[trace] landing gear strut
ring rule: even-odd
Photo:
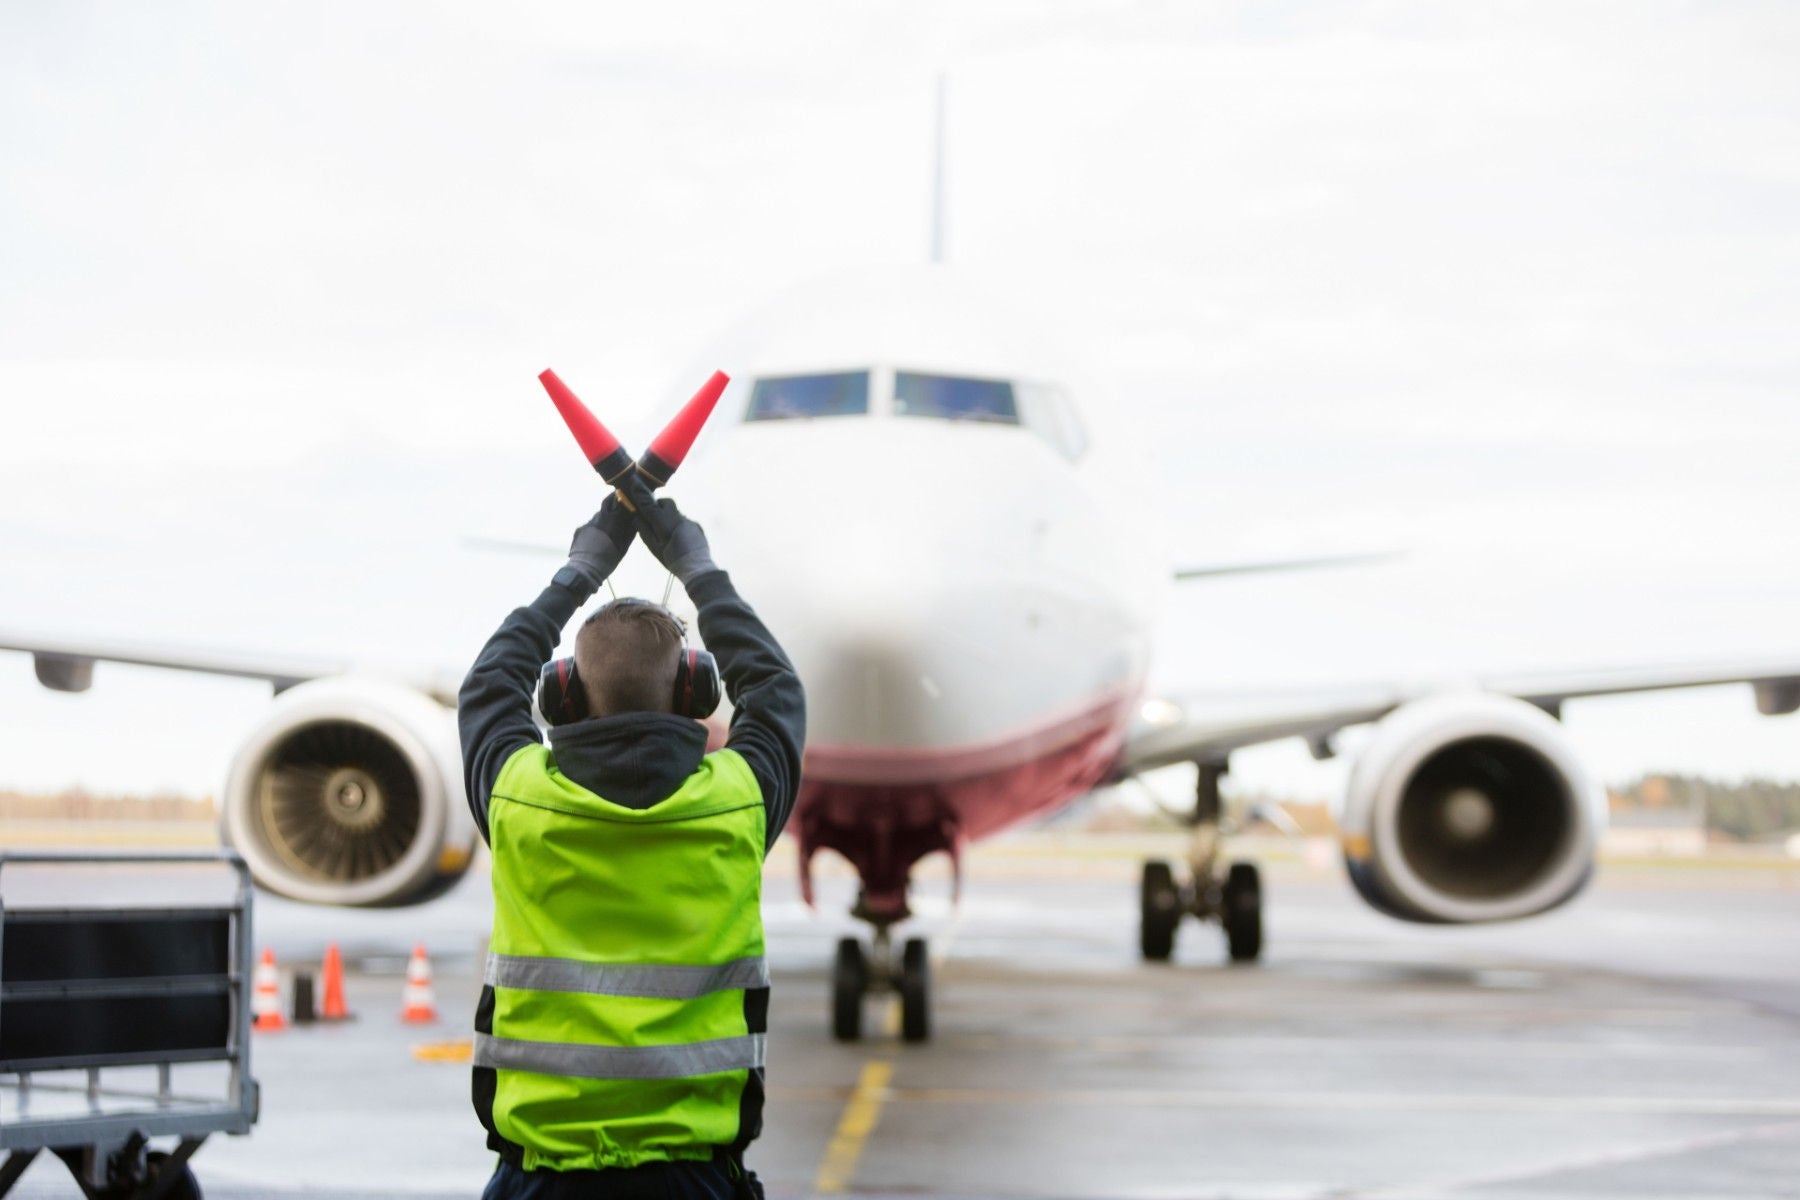
[[[1219,780],[1229,770],[1227,761],[1200,762],[1193,814],[1191,818],[1190,879],[1186,884],[1178,883],[1169,862],[1153,861],[1144,863],[1140,897],[1140,948],[1144,960],[1167,961],[1172,954],[1176,931],[1184,913],[1203,921],[1218,920],[1225,931],[1229,958],[1235,962],[1254,961],[1261,953],[1262,937],[1260,872],[1254,863],[1239,861],[1221,870],[1221,809]]]
[[[832,975],[832,1033],[838,1041],[855,1041],[861,1039],[864,1001],[866,996],[899,994],[902,1038],[908,1042],[924,1042],[930,1037],[930,967],[927,944],[924,938],[907,938],[897,960],[894,956],[888,927],[876,926],[871,950],[866,956],[861,941],[849,936],[838,941]]]

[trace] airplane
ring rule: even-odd
[[[1345,865],[1357,893],[1377,910],[1406,921],[1459,924],[1517,919],[1566,904],[1589,880],[1606,814],[1605,798],[1558,725],[1564,703],[1579,697],[1746,681],[1765,715],[1800,711],[1800,661],[1710,663],[1482,677],[1439,686],[1394,682],[1287,693],[1152,695],[1146,688],[1167,596],[1179,578],[1317,565],[1307,562],[1175,567],[1142,441],[1119,435],[1096,386],[1029,325],[1009,319],[951,268],[930,265],[809,284],[714,352],[733,376],[674,493],[707,529],[719,559],[794,659],[809,693],[809,728],[803,783],[791,823],[808,901],[817,852],[841,854],[861,881],[853,914],[871,926],[870,940],[841,939],[831,972],[833,1036],[860,1038],[865,997],[898,992],[905,1040],[930,1038],[930,960],[922,937],[893,948],[917,862],[939,852],[958,864],[967,845],[1066,806],[1099,786],[1168,764],[1197,764],[1188,864],[1144,863],[1138,916],[1141,957],[1165,962],[1184,916],[1221,924],[1232,961],[1256,960],[1262,949],[1261,885],[1255,863],[1228,860],[1221,835],[1221,780],[1239,748],[1299,737],[1323,758],[1348,726],[1374,726],[1351,771],[1336,819]],[[100,660],[264,679],[277,693],[265,719],[234,753],[221,798],[222,833],[266,888],[301,901],[350,905],[418,904],[447,890],[470,866],[477,838],[464,798],[453,712],[455,673],[408,682],[361,673],[347,664],[56,640],[0,631],[0,648],[31,653],[39,681],[57,691],[85,691]]]

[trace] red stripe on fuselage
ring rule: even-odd
[[[812,891],[804,869],[813,852],[834,849],[856,868],[864,886],[860,914],[884,924],[907,916],[906,890],[912,864],[934,851],[955,853],[964,843],[989,836],[1029,818],[1055,811],[1090,791],[1108,776],[1119,756],[1138,685],[1108,690],[1072,712],[1008,737],[960,747],[918,749],[826,747],[810,748],[792,827],[796,832],[808,900]]]
[[[1142,689],[1140,681],[1112,686],[1075,704],[1046,714],[1032,725],[977,742],[931,747],[888,747],[833,744],[808,744],[804,774],[809,781],[827,781],[834,784],[898,785],[933,784],[995,774],[1035,761],[1105,728],[1124,725]]]

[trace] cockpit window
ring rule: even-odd
[[[755,381],[745,420],[760,421],[866,414],[869,406],[870,372],[864,371],[762,378]]]
[[[896,415],[1010,424],[1018,424],[1019,420],[1013,385],[1006,381],[944,376],[900,371],[895,374],[894,410]]]

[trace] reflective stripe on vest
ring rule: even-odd
[[[591,1079],[678,1079],[763,1067],[765,1063],[765,1034],[752,1034],[734,1038],[670,1045],[623,1047],[528,1041],[477,1034],[474,1039],[473,1063],[481,1066]]]
[[[688,1000],[720,991],[770,986],[767,960],[759,955],[716,966],[642,965],[587,963],[555,958],[489,954],[483,980],[490,986],[548,991]]]

